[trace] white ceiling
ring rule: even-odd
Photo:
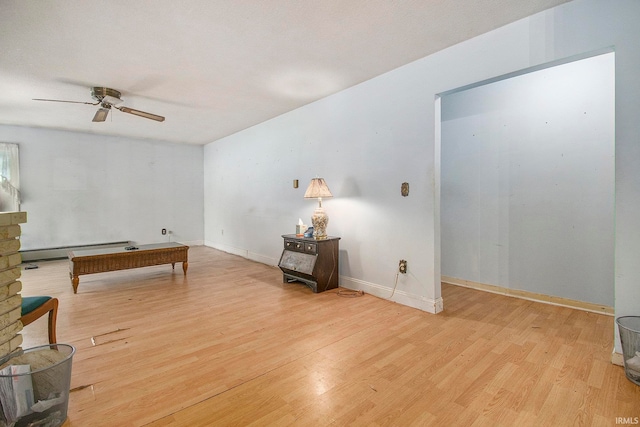
[[[138,0],[1,0],[0,5],[0,124],[41,127],[194,144],[205,144],[244,129],[475,36],[567,1],[562,0]],[[91,122],[97,107],[89,105],[32,101],[41,98],[92,102],[90,91],[91,86],[105,86],[121,91],[125,106],[165,116],[167,120],[161,123],[112,110],[104,124]]]

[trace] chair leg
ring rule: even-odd
[[[50,344],[54,344],[57,342],[56,333],[56,322],[57,318],[58,302],[57,298],[52,298],[31,312],[21,317],[22,324],[25,326],[31,323],[48,312],[48,336]]]
[[[49,343],[54,345],[57,341],[56,334],[56,322],[57,318],[58,302],[57,298],[51,298],[50,302],[51,308],[49,312],[48,323],[48,327]]]

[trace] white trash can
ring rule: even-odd
[[[53,427],[60,426],[66,421],[70,388],[72,361],[75,350],[73,346],[65,344],[51,344],[18,351],[0,359],[0,401],[2,408],[0,415],[0,425],[12,425],[16,427],[33,425]]]
[[[618,326],[622,346],[625,374],[628,379],[637,385],[640,385],[640,316],[623,316],[616,319]]]

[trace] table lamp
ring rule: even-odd
[[[313,178],[303,197],[306,198],[317,198],[319,205],[315,210],[311,218],[314,231],[314,238],[319,239],[325,239],[327,236],[326,231],[326,227],[328,223],[328,217],[322,206],[322,198],[333,197],[323,178]]]

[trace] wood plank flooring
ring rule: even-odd
[[[334,291],[316,294],[300,283],[283,283],[280,270],[206,247],[192,247],[189,253],[189,271],[185,279],[181,269],[162,266],[83,276],[77,294],[73,294],[66,260],[37,262],[38,269],[22,270],[23,296],[48,294],[59,298],[58,342],[75,345],[68,419],[64,426],[415,426],[513,426],[616,425],[617,417],[640,417],[640,388],[626,379],[622,368],[609,363],[613,342],[613,317],[532,302],[455,286],[443,286],[444,313],[433,315],[368,295],[352,298],[339,297]],[[43,317],[23,330],[24,349],[47,343],[46,321]]]

